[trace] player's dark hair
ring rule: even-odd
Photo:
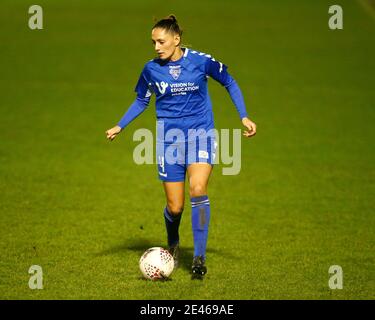
[[[180,28],[176,18],[175,15],[171,14],[171,15],[156,22],[152,29],[159,28],[167,30],[167,31],[172,33],[177,34],[181,37],[180,38],[182,37],[182,29]]]

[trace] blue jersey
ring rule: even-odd
[[[123,129],[140,114],[145,110],[149,103],[152,92],[156,97],[156,114],[158,121],[158,126],[163,122],[166,130],[174,128],[178,128],[184,131],[185,135],[188,133],[188,129],[202,129],[209,130],[214,128],[213,114],[211,101],[208,92],[207,81],[210,76],[224,86],[230,95],[241,119],[247,117],[247,113],[244,100],[240,88],[236,82],[227,71],[227,66],[211,57],[210,55],[186,48],[181,48],[183,52],[182,56],[179,60],[175,61],[164,60],[156,58],[145,64],[136,86],[137,97],[117,125]]]
[[[167,61],[157,58],[146,63],[144,67],[135,89],[139,98],[149,98],[154,93],[156,97],[156,115],[158,119],[171,119],[185,117],[201,117],[206,115],[211,116],[212,110],[212,104],[208,93],[207,82],[208,77],[211,77],[226,87],[230,85],[233,79],[227,72],[227,66],[211,57],[210,55],[186,48],[182,48],[184,54],[178,61]]]
[[[241,119],[248,116],[243,97],[240,89],[236,82],[227,71],[227,66],[211,57],[210,55],[186,48],[180,48],[184,51],[182,57],[176,61],[169,61],[156,58],[145,64],[136,86],[137,97],[117,125],[123,129],[132,121],[145,110],[149,103],[151,95],[154,93],[156,97],[157,133],[157,153],[159,178],[164,181],[184,181],[187,165],[196,162],[205,162],[213,164],[216,150],[216,137],[214,133],[214,125],[211,101],[208,92],[207,81],[210,76],[224,86],[230,95]]]

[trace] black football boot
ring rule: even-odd
[[[207,272],[207,268],[205,265],[205,258],[202,256],[195,256],[193,260],[192,267],[192,271],[191,269],[192,275],[192,279],[198,279],[202,280],[204,276]]]

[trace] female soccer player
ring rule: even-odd
[[[157,133],[157,153],[159,177],[163,184],[167,202],[164,213],[169,249],[177,266],[179,251],[179,225],[184,206],[185,176],[188,172],[189,192],[192,209],[192,224],[194,243],[194,256],[192,266],[193,278],[202,278],[207,271],[205,264],[208,229],[210,220],[210,204],[207,192],[207,186],[212,169],[215,155],[215,137],[204,133],[214,128],[212,107],[207,88],[207,80],[210,76],[224,86],[228,92],[246,129],[243,134],[247,137],[253,137],[256,133],[256,125],[248,118],[243,97],[239,87],[236,82],[227,71],[227,66],[216,60],[209,55],[181,46],[181,40],[182,32],[174,15],[158,21],[152,28],[152,41],[158,57],[146,63],[135,88],[137,95],[136,99],[116,126],[106,131],[107,138],[112,141],[127,125],[145,110],[149,103],[152,92],[156,95]],[[204,144],[206,148],[200,147]]]

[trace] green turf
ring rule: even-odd
[[[1,58],[0,93],[0,299],[375,299],[374,141],[375,101],[374,79],[375,69],[375,16],[358,1],[339,1],[344,10],[344,30],[328,30],[328,8],[331,1],[164,1],[37,1],[44,8],[44,31],[31,31],[27,26],[29,1],[2,1],[0,13],[0,54]],[[181,227],[182,265],[167,282],[148,282],[140,278],[138,260],[145,249],[152,246],[166,246],[166,239],[162,211],[165,201],[155,165],[135,166],[131,155],[136,144],[131,136],[137,128],[155,129],[154,103],[112,143],[106,141],[104,132],[117,123],[134,98],[134,87],[144,63],[154,56],[149,35],[154,16],[160,18],[170,13],[175,13],[185,31],[183,42],[226,63],[243,90],[250,117],[258,124],[258,135],[250,140],[242,139],[242,170],[238,176],[221,175],[222,165],[216,166],[208,189],[212,212],[208,248],[208,274],[203,282],[190,280],[189,271],[193,250],[188,192]],[[211,79],[210,88],[217,128],[242,128],[237,113],[226,91]],[[34,264],[42,266],[44,273],[44,290],[30,290],[28,268]],[[330,265],[341,265],[344,273],[344,289],[331,291],[328,286]]]

